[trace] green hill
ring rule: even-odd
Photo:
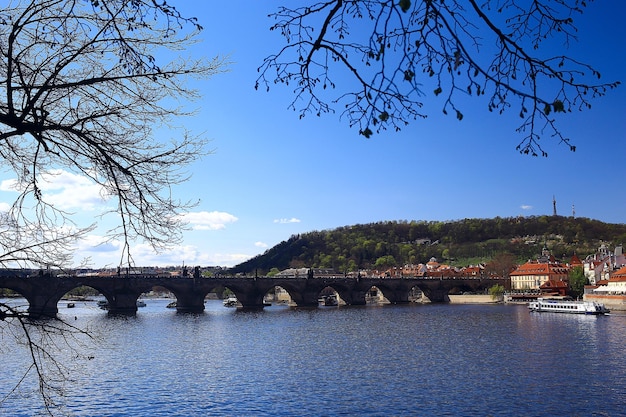
[[[538,256],[545,245],[555,257],[568,261],[575,252],[581,259],[595,251],[602,242],[612,247],[626,241],[626,224],[607,224],[593,219],[556,216],[525,217],[482,219],[467,219],[446,222],[434,221],[391,221],[341,227],[332,230],[316,231],[292,236],[264,253],[230,269],[232,273],[240,272],[265,274],[273,268],[281,270],[292,267],[334,268],[338,271],[351,271],[359,269],[425,263],[432,257],[455,266],[462,266],[490,261],[494,256],[504,253],[513,255],[520,263]]]

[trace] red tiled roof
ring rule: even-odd
[[[624,266],[610,275],[609,281],[614,282],[626,282],[626,266]]]
[[[567,288],[568,286],[566,282],[559,280],[548,280],[539,287],[542,288]]]
[[[511,276],[530,275],[567,275],[569,268],[563,264],[557,263],[539,263],[531,261],[524,264],[518,266],[517,269],[510,274]]]
[[[623,267],[616,271],[612,274],[612,277],[615,277],[626,276],[626,266]]]
[[[548,264],[541,264],[532,262],[528,262],[518,266],[516,270],[509,275],[540,275],[538,274],[544,275],[549,273]]]

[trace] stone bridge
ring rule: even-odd
[[[168,277],[153,275],[89,276],[56,276],[48,274],[0,274],[0,288],[10,289],[24,296],[29,304],[28,312],[32,317],[47,316],[55,316],[58,312],[57,304],[64,295],[77,287],[86,286],[98,291],[109,301],[109,314],[135,314],[137,310],[137,301],[141,294],[151,291],[153,287],[164,287],[176,296],[177,311],[199,313],[204,311],[204,301],[207,294],[221,287],[230,289],[244,308],[251,309],[263,308],[263,297],[276,286],[284,288],[298,307],[313,307],[318,305],[318,299],[321,291],[327,287],[333,288],[347,305],[366,305],[366,293],[375,285],[389,302],[398,304],[408,303],[411,290],[417,286],[431,302],[448,302],[448,293],[471,292],[482,291],[496,284],[506,285],[504,279],[458,277],[459,278],[437,277],[381,278],[375,277],[338,277],[334,278],[318,277],[233,277],[229,276],[209,277],[190,276],[182,277]]]

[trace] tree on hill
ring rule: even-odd
[[[492,274],[499,277],[508,277],[510,273],[514,270],[517,264],[517,260],[515,256],[509,253],[498,253],[492,260],[485,265],[485,272],[488,274]]]
[[[270,84],[281,83],[293,86],[295,97],[290,107],[299,112],[301,117],[333,112],[335,104],[342,106],[341,114],[366,137],[387,129],[399,130],[412,120],[427,117],[422,107],[427,96],[443,96],[443,112],[462,121],[464,112],[459,103],[462,95],[485,97],[488,110],[501,113],[507,110],[519,113],[521,124],[517,129],[522,138],[517,148],[521,153],[547,156],[540,142],[542,136],[555,137],[574,151],[576,146],[562,134],[556,123],[555,114],[590,108],[590,100],[618,86],[619,82],[599,82],[600,73],[592,67],[562,53],[550,56],[549,43],[560,42],[564,47],[575,41],[577,29],[574,22],[587,6],[585,1],[568,2],[556,0],[526,2],[521,0],[496,1],[456,0],[447,1],[415,0],[385,1],[335,0],[331,1],[312,1],[302,6],[284,6],[272,15],[276,22],[271,28],[284,36],[286,44],[273,55],[268,56],[260,67],[256,88],[269,88]]]
[[[138,238],[158,249],[178,241],[183,223],[179,214],[194,204],[173,197],[172,187],[188,178],[183,168],[205,153],[203,138],[177,127],[176,118],[190,114],[176,102],[192,101],[198,95],[186,85],[189,78],[205,78],[222,70],[225,63],[220,57],[210,60],[190,60],[180,56],[180,51],[193,42],[201,28],[194,18],[185,17],[164,1],[82,0],[9,1],[0,11],[0,74],[0,160],[5,171],[16,176],[10,183],[16,194],[15,201],[6,209],[0,205],[0,266],[69,267],[74,243],[93,229],[76,224],[72,215],[49,198],[45,191],[49,180],[66,172],[82,176],[101,188],[101,195],[112,202],[112,213],[118,216],[118,226],[108,232],[108,239],[121,239],[124,249],[119,262],[131,266],[130,242]],[[50,381],[43,364],[53,358],[43,342],[49,325],[32,332],[37,323],[27,320],[23,313],[5,304],[0,304],[0,338],[5,339],[14,334],[30,351],[34,363],[27,371],[37,374],[47,410],[51,412]],[[154,126],[171,127],[173,138],[158,140],[152,135]],[[53,331],[76,330],[54,321]],[[43,335],[38,341],[32,334]]]
[[[306,233],[292,236],[264,253],[232,268],[230,272],[258,272],[263,275],[272,268],[284,269],[297,265],[301,267],[332,267],[341,272],[380,267],[382,263],[390,259],[394,260],[393,266],[424,263],[431,258],[454,260],[454,266],[465,266],[469,264],[486,263],[485,272],[505,276],[514,265],[539,256],[546,243],[554,254],[594,253],[601,241],[620,245],[626,229],[626,224],[608,224],[591,219],[556,216],[535,216],[522,218],[466,219],[448,222],[422,221],[381,222]],[[577,240],[569,242],[565,236],[568,231],[576,230]]]

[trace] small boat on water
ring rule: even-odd
[[[589,301],[562,300],[556,299],[552,299],[538,298],[537,300],[529,303],[528,307],[531,312],[549,312],[560,313],[577,314],[600,315],[608,314],[610,311],[601,303]]]
[[[337,306],[338,304],[338,299],[336,295],[334,294],[329,294],[331,295],[327,295],[320,297],[318,301],[323,305],[326,306]]]
[[[70,301],[67,305],[67,308],[73,308],[75,307],[75,303],[71,302]]]
[[[138,308],[139,307],[146,307],[146,305],[145,301],[141,300],[137,300],[136,304]]]
[[[237,298],[233,296],[229,296],[228,298],[224,299],[223,304],[224,306],[229,307],[235,307],[237,304]]]

